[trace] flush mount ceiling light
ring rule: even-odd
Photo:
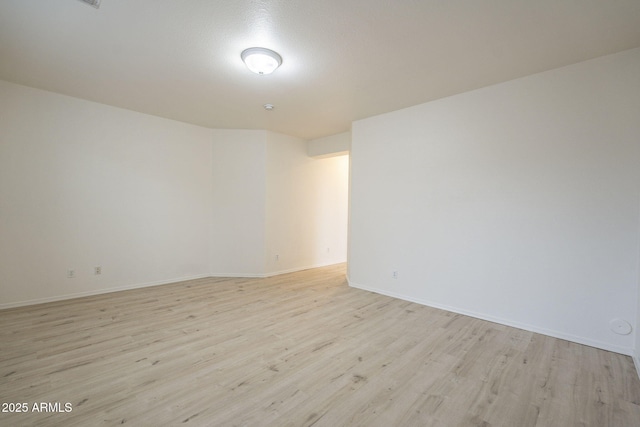
[[[245,50],[241,53],[241,57],[244,62],[251,71],[257,74],[263,75],[270,74],[282,64],[282,59],[279,54],[269,49],[258,47],[253,47]]]

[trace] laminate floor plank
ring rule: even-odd
[[[209,278],[0,311],[0,402],[29,403],[29,413],[0,413],[0,426],[157,426],[161,425],[228,426],[385,426],[499,426],[510,427],[603,426],[626,427],[640,426],[640,382],[630,357],[348,287],[343,264],[262,279],[246,278]],[[35,412],[30,409],[41,402],[71,403],[72,412]]]

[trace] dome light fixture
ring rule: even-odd
[[[263,75],[270,74],[282,64],[282,59],[279,54],[269,49],[258,47],[254,47],[244,50],[241,54],[242,60],[251,71],[257,74]]]

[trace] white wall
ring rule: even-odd
[[[346,261],[348,201],[348,156],[320,159],[307,157],[305,140],[264,130],[213,130],[213,207],[211,264],[213,276],[265,276]]]
[[[348,204],[348,155],[320,159],[310,158],[307,154],[307,144],[304,140],[268,131],[267,135],[266,214],[266,274],[272,274],[300,269],[333,264],[346,261]]]
[[[345,155],[349,152],[351,141],[351,131],[341,133],[307,141],[307,154],[312,157],[329,157],[337,155]]]
[[[209,275],[209,237],[207,231],[210,223],[212,203],[210,130],[0,81],[0,307],[177,280]],[[66,277],[67,269],[75,269],[76,277],[72,279]],[[97,276],[92,273],[95,266],[102,266],[102,274]]]
[[[213,130],[213,159],[212,174],[214,207],[212,219],[211,250],[211,271],[213,276],[264,276],[265,268],[264,249],[265,245],[266,185],[266,131],[258,130]]]
[[[640,49],[636,49],[356,122],[352,125],[349,277],[351,285],[628,354],[634,346],[634,335],[618,335],[609,330],[610,319],[621,318],[635,326],[638,307],[640,191]]]

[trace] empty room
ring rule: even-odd
[[[0,426],[337,426],[632,427],[640,425],[640,6],[637,0],[446,1],[108,0],[1,0],[0,13]]]

